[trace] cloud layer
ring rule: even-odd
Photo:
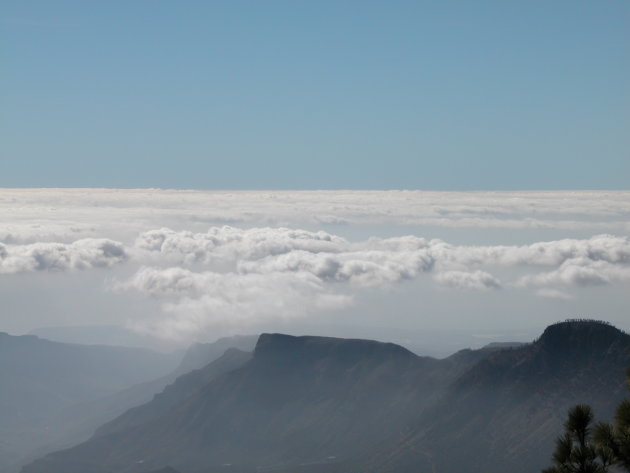
[[[247,329],[248,324],[310,316],[320,311],[342,309],[352,304],[365,291],[381,291],[406,280],[442,288],[435,297],[460,291],[481,291],[488,299],[510,290],[563,303],[584,287],[612,286],[626,289],[630,279],[630,221],[630,192],[423,192],[417,191],[231,192],[83,189],[0,189],[0,275],[5,278],[17,273],[77,271],[112,267],[107,288],[157,301],[163,313],[135,320],[136,327],[167,337],[185,338],[197,331],[217,327]],[[489,244],[487,229],[503,229],[502,238],[527,233],[527,238],[510,238],[527,244]],[[417,235],[435,235],[434,228],[457,229],[459,238],[426,238]],[[552,238],[536,237],[538,230],[553,229]],[[482,244],[464,244],[472,234]],[[368,237],[379,233],[383,235],[414,233],[406,236]],[[572,234],[578,238],[556,238]]]
[[[500,290],[505,287],[526,289],[532,287],[538,296],[565,300],[571,296],[560,289],[583,286],[622,283],[630,281],[630,238],[602,234],[588,239],[568,239],[517,246],[469,246],[453,245],[441,240],[410,236],[352,242],[329,233],[281,228],[263,228],[243,229],[224,226],[214,227],[205,233],[179,232],[168,229],[153,230],[139,235],[132,250],[135,259],[151,265],[143,267],[130,279],[116,284],[116,290],[134,292],[162,300],[165,312],[171,315],[161,323],[152,321],[149,329],[156,333],[182,336],[210,326],[276,318],[300,317],[319,310],[341,308],[350,304],[354,293],[362,288],[383,288],[400,281],[417,279],[428,273],[439,286],[455,290],[478,291]],[[526,271],[527,275],[503,282],[491,272],[508,268]]]
[[[285,228],[239,228],[221,225],[202,232],[178,231],[166,228],[152,230],[139,234],[131,245],[107,239],[86,238],[67,243],[0,244],[0,273],[7,274],[22,272],[80,270],[109,267],[128,262],[139,269],[128,279],[114,282],[111,286],[116,292],[129,292],[157,299],[162,306],[164,316],[136,323],[138,327],[166,337],[184,338],[198,331],[218,326],[226,328],[251,322],[306,316],[317,311],[343,308],[351,304],[356,291],[365,288],[383,288],[404,280],[414,280],[430,274],[427,280],[452,290],[479,291],[499,290],[508,287],[524,290],[532,288],[535,294],[545,298],[568,299],[570,288],[627,283],[630,279],[630,238],[610,235],[599,235],[586,239],[566,239],[522,245],[498,245],[476,246],[454,245],[441,240],[411,236],[375,238],[352,242],[327,232]],[[503,282],[493,273],[508,268],[527,273]]]
[[[56,241],[69,242],[78,238],[104,236],[115,239],[124,239],[140,232],[164,226],[181,229],[199,229],[227,224],[245,227],[284,226],[301,228],[328,225],[373,225],[457,228],[469,228],[587,230],[593,233],[611,232],[626,233],[630,231],[630,191],[484,192],[368,191],[201,191],[142,189],[135,190],[98,189],[0,189],[0,213],[3,223],[0,227],[0,243],[32,243],[38,241]]]
[[[630,238],[610,235],[599,235],[586,239],[566,239],[522,245],[498,245],[476,246],[454,245],[440,240],[409,236],[389,238],[371,238],[356,243],[325,232],[313,232],[283,228],[262,228],[244,229],[225,226],[211,228],[207,233],[179,232],[168,229],[153,230],[142,234],[135,240],[136,258],[176,265],[192,266],[197,265],[215,266],[243,274],[252,273],[307,272],[323,280],[354,283],[367,286],[415,278],[419,273],[452,271],[450,277],[441,278],[441,282],[456,278],[485,279],[481,273],[462,274],[467,271],[481,267],[552,267],[557,273],[576,274],[564,282],[588,284],[589,280],[586,276],[580,279],[577,274],[589,271],[610,274],[610,281],[624,279],[625,270],[630,264]],[[535,284],[536,279],[552,273],[542,273],[520,279],[519,285]]]
[[[0,244],[0,274],[5,274],[38,271],[63,271],[71,269],[80,270],[102,267],[109,267],[126,261],[128,257],[125,249],[122,243],[106,239],[81,239],[69,244],[44,242],[22,245],[10,245]]]
[[[195,272],[181,268],[170,268],[162,269],[143,267],[129,280],[114,286],[117,291],[131,290],[162,299],[165,317],[148,320],[137,321],[133,326],[137,329],[164,338],[186,339],[206,330],[227,331],[260,324],[270,320],[287,320],[323,311],[344,308],[353,301],[349,295],[337,294],[316,277],[308,273],[238,274],[232,273],[218,273],[209,271]]]
[[[437,282],[445,286],[456,289],[475,290],[480,290],[499,289],[501,285],[500,281],[489,273],[479,270],[470,272],[462,271],[447,271],[437,274],[435,278]]]

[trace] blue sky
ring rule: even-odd
[[[629,189],[630,169],[630,4],[626,1],[413,1],[229,1],[74,1],[5,1],[0,8],[1,49],[0,182],[1,187],[147,187],[224,189]]]

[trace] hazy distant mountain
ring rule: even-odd
[[[137,383],[158,377],[174,369],[180,357],[141,349],[101,346],[86,346],[53,342],[33,336],[13,336],[0,332],[0,440],[0,471],[9,471],[9,464],[18,460],[26,448],[48,437],[47,422],[59,411],[75,403],[90,401],[114,393]]]
[[[209,363],[219,358],[230,348],[235,348],[242,351],[249,352],[253,351],[258,341],[259,335],[236,335],[234,336],[221,338],[211,343],[197,343],[191,346],[186,352],[179,366],[172,375],[172,381],[178,376],[203,367]]]
[[[52,410],[76,402],[90,400],[116,392],[133,384],[160,376],[176,367],[180,357],[137,348],[132,348],[58,343],[32,336],[13,336],[0,332],[0,409],[2,425],[29,420],[37,421],[44,417]]]
[[[70,393],[65,402],[50,408],[46,407],[45,412],[35,421],[19,421],[5,426],[5,430],[12,438],[15,431],[23,432],[21,440],[12,442],[7,447],[7,457],[11,451],[20,451],[24,457],[38,452],[38,456],[53,450],[72,445],[85,440],[90,437],[97,427],[112,420],[127,410],[150,401],[155,394],[159,393],[179,376],[190,371],[200,368],[220,357],[230,346],[252,351],[258,336],[237,336],[220,339],[212,343],[201,343],[193,345],[186,353],[174,370],[174,363],[182,357],[178,354],[169,356],[144,350],[129,350],[121,348],[70,345],[88,352],[105,349],[106,354],[108,350],[155,355],[158,369],[150,370],[153,379],[127,387],[137,380],[148,379],[145,374],[116,385],[116,389],[111,389],[88,396],[78,397],[76,393]],[[73,371],[85,383],[93,383],[93,378],[100,379],[104,373],[101,368],[90,370],[88,365],[84,371]],[[120,376],[133,369],[134,363],[123,363]],[[0,471],[8,468],[8,463],[4,464],[0,455]],[[11,455],[13,463],[18,462],[19,455]],[[154,376],[166,371],[171,373],[158,377]],[[39,404],[34,403],[28,407],[38,408]],[[21,340],[31,339],[35,337],[26,337]],[[36,354],[32,353],[33,359],[36,360]],[[34,374],[34,378],[38,379],[39,374]],[[63,344],[52,344],[56,347]],[[65,363],[60,360],[59,365]],[[49,369],[46,374],[51,374]]]
[[[75,343],[87,345],[96,344],[114,346],[122,346],[147,348],[162,351],[171,351],[184,348],[181,343],[177,343],[157,338],[147,334],[143,334],[129,329],[122,326],[112,325],[87,325],[85,326],[61,326],[41,327],[30,331],[30,334],[38,336],[49,340],[67,343]]]
[[[535,471],[548,463],[554,439],[560,432],[566,409],[577,402],[591,403],[599,417],[609,416],[616,402],[625,396],[624,370],[630,361],[630,337],[611,326],[592,322],[572,322],[550,326],[536,343],[506,348],[492,346],[479,350],[463,350],[444,360],[419,357],[397,345],[369,341],[265,334],[260,337],[252,358],[239,368],[204,381],[203,370],[180,378],[150,403],[130,411],[104,427],[90,441],[47,456],[24,468],[23,473],[121,473],[147,472],[170,465],[183,473],[248,473],[256,471],[283,473],[387,473],[516,472]]]
[[[88,438],[101,425],[114,419],[127,410],[150,401],[156,395],[182,375],[201,368],[221,357],[225,351],[234,348],[249,352],[253,351],[258,336],[236,336],[222,338],[210,343],[196,343],[188,349],[176,369],[164,376],[132,386],[109,396],[96,399],[92,401],[75,404],[61,411],[51,421],[51,425],[59,425],[63,426],[57,437],[67,445],[75,444]]]

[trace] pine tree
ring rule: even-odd
[[[605,451],[614,458],[614,463],[627,472],[630,472],[630,400],[624,400],[617,407],[614,424],[600,423],[595,426],[594,433],[594,439],[599,448]],[[630,387],[630,370],[627,370],[627,377],[628,386]]]
[[[543,473],[606,473],[613,460],[609,450],[595,445],[591,437],[591,425],[593,421],[593,413],[591,407],[587,405],[577,405],[569,410],[567,420],[565,424],[565,434],[557,439],[555,451],[552,458],[553,466],[544,470]]]

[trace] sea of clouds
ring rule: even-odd
[[[491,293],[507,288],[530,292],[534,296],[568,301],[580,287],[614,285],[626,289],[630,281],[630,192],[430,192],[396,191],[211,192],[195,191],[69,189],[0,189],[0,278],[32,272],[103,271],[103,289],[114,294],[129,293],[159,301],[162,313],[130,322],[135,328],[166,338],[185,339],[198,331],[218,327],[243,327],[268,320],[290,319],[351,306],[362,290],[381,290],[402,282],[423,278],[442,289]],[[525,228],[588,232],[588,237],[535,241],[525,244],[458,244],[419,234],[403,234],[391,237],[369,236],[352,239],[318,228],[330,226],[394,226],[404,233],[405,228],[440,227],[481,230],[499,227],[513,232]],[[108,268],[128,267],[125,277],[109,275]]]

